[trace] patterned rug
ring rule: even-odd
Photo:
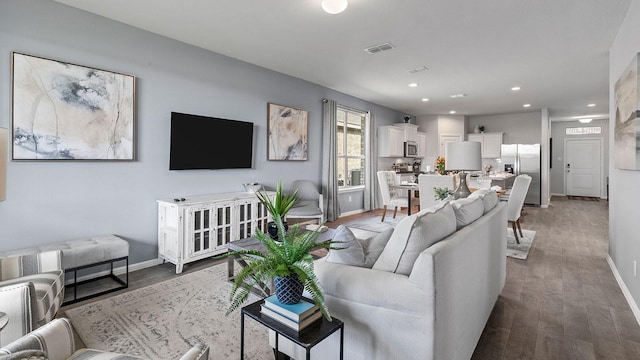
[[[520,244],[516,243],[512,228],[507,226],[507,256],[510,257],[522,260],[526,260],[534,239],[536,232],[531,230],[527,230],[523,229],[523,237],[519,237]]]
[[[224,263],[213,267],[186,274],[169,280],[113,297],[65,311],[83,341],[90,348],[125,353],[153,360],[178,359],[196,342],[201,342],[210,346],[210,359],[239,359],[240,339],[240,312],[236,311],[228,316],[224,316],[229,303],[231,285],[226,279],[228,266]],[[268,344],[267,329],[247,317],[245,323],[245,359],[273,359],[273,352]],[[252,295],[247,304],[259,299]]]

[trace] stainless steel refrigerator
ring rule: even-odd
[[[525,204],[540,206],[541,202],[541,154],[540,144],[503,144],[501,150],[501,157],[502,163],[505,168],[512,167],[514,175],[526,174],[533,177],[525,200]]]

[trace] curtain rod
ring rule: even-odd
[[[345,108],[343,109],[350,110],[356,112],[363,113],[365,114],[371,112],[359,109],[349,106],[338,103],[338,107]],[[325,98],[323,98],[322,101],[323,103],[327,103],[329,100]]]

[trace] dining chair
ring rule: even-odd
[[[425,209],[438,203],[440,201],[435,198],[434,188],[447,188],[451,190],[455,190],[454,183],[454,177],[446,175],[424,174],[418,175],[418,182],[420,194],[420,210]]]
[[[377,176],[383,202],[383,212],[381,220],[383,223],[386,215],[387,207],[393,206],[394,208],[393,218],[396,218],[397,208],[408,207],[409,203],[407,197],[400,195],[397,189],[392,186],[397,185],[397,174],[393,171],[378,171]]]
[[[297,191],[297,201],[286,215],[285,220],[290,218],[301,219],[317,219],[320,226],[324,223],[323,202],[322,194],[318,190],[317,184],[310,180],[295,180],[292,183],[290,192]]]
[[[524,203],[525,198],[529,188],[532,178],[528,175],[524,174],[516,177],[507,202],[507,210],[508,222],[512,227],[515,239],[518,244],[520,243],[518,236],[518,231],[521,238],[523,235],[519,220]]]

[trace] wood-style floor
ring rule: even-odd
[[[640,328],[606,261],[608,246],[608,203],[603,201],[568,200],[564,197],[554,197],[548,209],[526,207],[521,222],[524,229],[537,231],[528,260],[507,259],[507,280],[473,356],[473,360],[524,359],[640,359]],[[177,276],[173,264],[163,264],[131,273],[129,291]],[[185,265],[184,274],[217,264],[227,260],[205,260]],[[381,209],[373,212],[343,218],[327,225],[331,227],[362,217],[381,214]],[[100,297],[114,296],[122,291]],[[63,308],[62,311],[85,302]],[[386,216],[392,216],[392,210]]]

